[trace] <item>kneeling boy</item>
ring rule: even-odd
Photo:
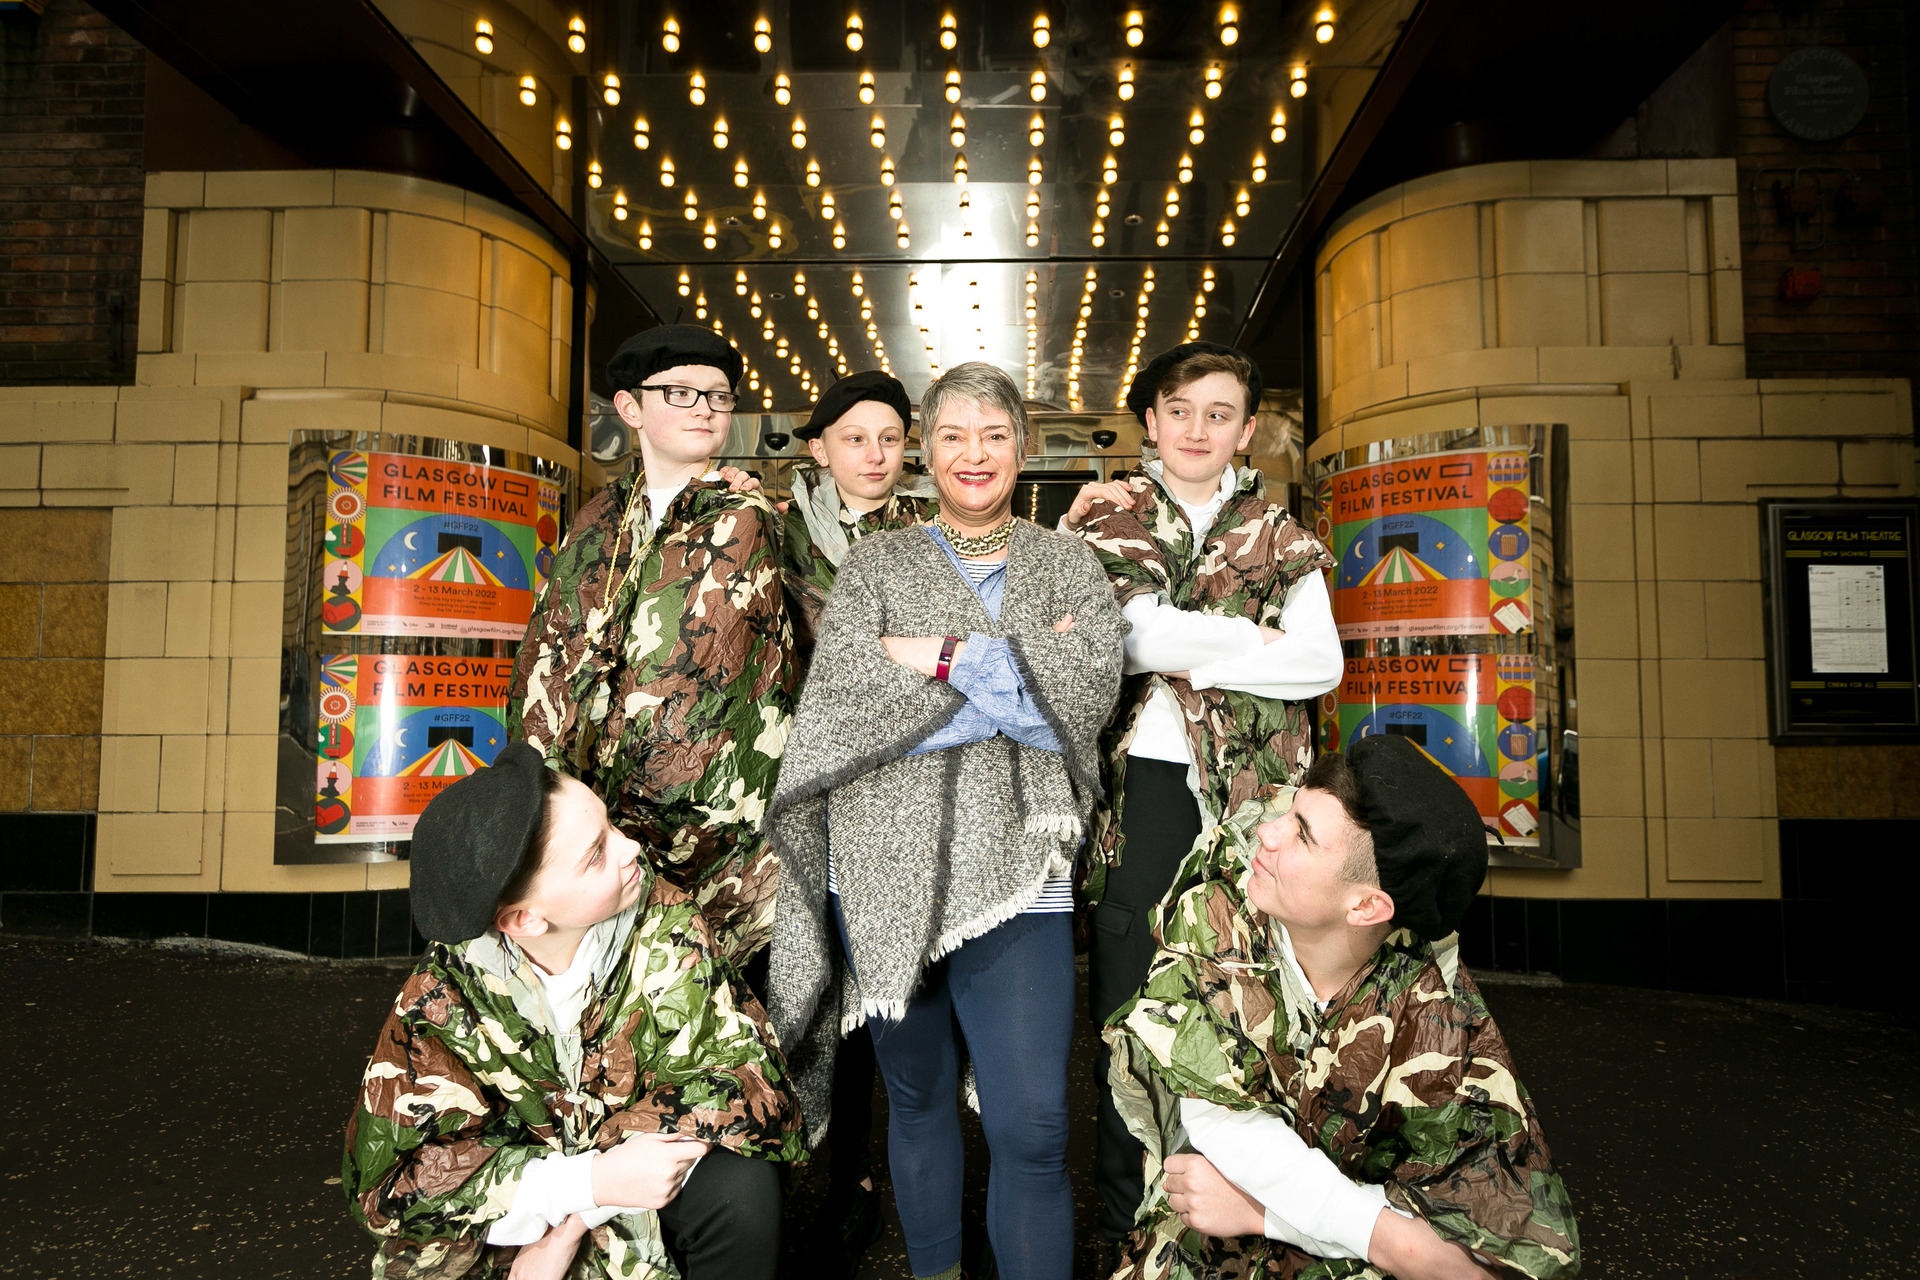
[[[1187,860],[1158,916],[1160,946],[1143,989],[1107,1022],[1116,1104],[1148,1149],[1148,1190],[1115,1280],[1170,1277],[1393,1277],[1404,1280],[1522,1275],[1544,1280],[1578,1271],[1578,1240],[1570,1206],[1508,1049],[1457,953],[1457,927],[1485,875],[1488,854],[1479,815],[1458,785],[1405,738],[1366,737],[1347,754],[1322,756],[1290,799],[1245,807]]]
[[[375,1275],[416,1277],[672,1277],[671,1241],[694,1280],[775,1275],[781,1198],[773,1162],[801,1158],[799,1108],[762,1009],[740,983],[691,899],[656,875],[639,847],[608,822],[605,805],[581,783],[546,768],[537,749],[515,742],[491,766],[448,787],[429,804],[415,830],[411,857],[413,918],[430,943],[386,1019],[349,1126],[342,1180],[353,1212],[380,1241]]]

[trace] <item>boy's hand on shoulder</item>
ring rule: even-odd
[[[1164,1187],[1169,1205],[1188,1227],[1206,1236],[1224,1238],[1265,1234],[1265,1213],[1259,1202],[1224,1177],[1205,1156],[1189,1153],[1167,1157]]]
[[[676,1198],[691,1168],[710,1148],[704,1141],[683,1139],[673,1134],[641,1133],[596,1156],[591,1167],[594,1198],[599,1205],[659,1210]]]
[[[758,477],[739,468],[731,466],[723,466],[718,469],[718,473],[732,492],[757,492],[762,486]]]
[[[1097,501],[1106,501],[1123,510],[1131,509],[1133,494],[1131,487],[1124,481],[1115,480],[1102,483],[1089,483],[1081,487],[1063,521],[1069,528],[1079,526],[1090,514],[1093,504]]]
[[[1495,1280],[1496,1272],[1480,1265],[1464,1246],[1441,1239],[1424,1219],[1405,1217],[1389,1208],[1380,1211],[1368,1247],[1368,1262],[1401,1280]]]
[[[569,1215],[561,1224],[550,1228],[542,1238],[533,1244],[520,1247],[509,1272],[510,1280],[563,1280],[571,1266],[587,1229],[579,1214]]]

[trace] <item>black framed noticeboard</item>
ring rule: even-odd
[[[1920,507],[1914,501],[1770,500],[1762,504],[1772,741],[1784,742],[1920,740],[1920,690],[1916,689],[1915,608],[1915,546]]]

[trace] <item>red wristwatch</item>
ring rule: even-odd
[[[936,668],[935,678],[943,682],[948,680],[954,653],[960,642],[960,638],[953,636],[946,636],[943,642]]]

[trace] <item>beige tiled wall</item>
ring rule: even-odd
[[[541,232],[500,206],[448,187],[387,174],[342,173],[154,174],[149,183],[137,385],[121,388],[0,388],[0,506],[34,530],[85,515],[101,524],[99,652],[71,659],[94,670],[86,742],[98,745],[98,888],[116,890],[334,890],[404,886],[405,866],[274,866],[272,848],[290,431],[383,431],[469,441],[579,465],[565,441],[564,380],[571,356],[566,261]],[[26,690],[34,724],[66,724],[45,679]],[[82,758],[71,775],[92,808],[92,766]],[[36,762],[52,728],[37,728],[30,749]],[[0,735],[0,766],[20,752]],[[32,662],[49,659],[43,624]],[[8,657],[26,640],[0,631]],[[41,807],[37,767],[27,802]]]
[[[1328,234],[1317,259],[1321,429],[1308,457],[1378,440],[1472,424],[1568,424],[1578,726],[1582,737],[1583,868],[1568,872],[1495,869],[1492,892],[1544,896],[1773,896],[1779,893],[1775,751],[1768,743],[1761,583],[1759,498],[1911,495],[1916,489],[1910,386],[1903,380],[1746,381],[1735,177],[1730,161],[1523,162],[1440,173],[1374,197]],[[1822,757],[1794,775],[1833,767]]]

